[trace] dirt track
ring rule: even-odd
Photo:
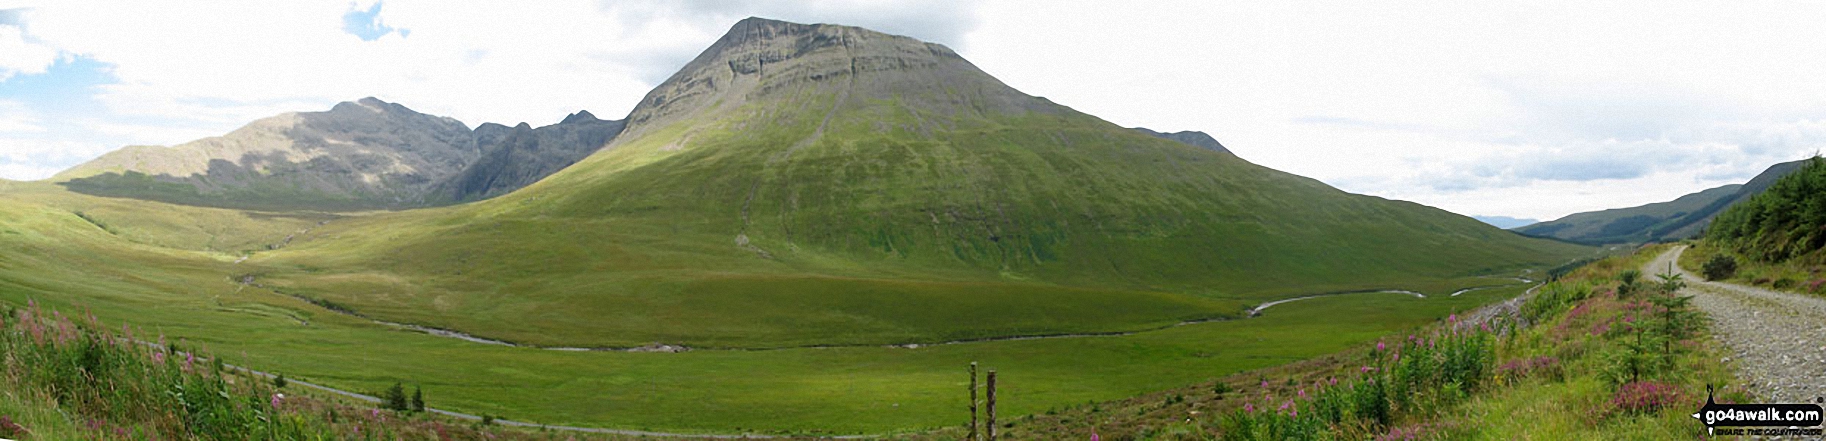
[[[1672,269],[1690,284],[1681,294],[1695,296],[1692,304],[1712,318],[1712,328],[1716,336],[1729,347],[1739,368],[1738,376],[1747,382],[1750,390],[1766,399],[1786,403],[1813,402],[1826,394],[1826,299],[1727,283],[1706,281],[1701,277],[1673,265]],[[1682,246],[1666,252],[1643,267],[1644,277],[1653,280],[1655,275],[1667,273],[1686,247]]]

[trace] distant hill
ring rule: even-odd
[[[1535,219],[1518,218],[1503,216],[1470,216],[1476,219],[1499,228],[1508,229],[1513,229],[1534,224],[1540,221]]]
[[[1589,244],[1628,243],[1686,239],[1698,236],[1715,216],[1730,206],[1740,203],[1762,192],[1778,179],[1799,168],[1804,161],[1794,161],[1774,165],[1744,184],[1725,185],[1682,196],[1672,201],[1655,203],[1634,207],[1571,214],[1559,219],[1519,228],[1514,231],[1533,236],[1547,237]]]
[[[1181,142],[1187,144],[1204,148],[1223,153],[1233,153],[1226,148],[1214,138],[1204,132],[1194,131],[1184,131],[1172,133],[1166,133],[1158,132],[1145,128],[1137,127],[1132,129],[1152,136]]]
[[[138,198],[193,205],[240,208],[344,210],[410,208],[473,200],[499,195],[530,184],[596,151],[621,131],[621,121],[602,121],[584,111],[570,116],[559,124],[537,128],[485,124],[473,131],[456,119],[419,113],[404,106],[370,97],[338,104],[328,111],[287,113],[256,121],[223,136],[207,138],[169,147],[131,145],[65,171],[51,178],[74,191],[97,195]]]
[[[1796,168],[1768,186],[1766,190],[1728,209],[1716,219],[1713,227],[1707,234],[1707,239],[1730,246],[1741,254],[1765,261],[1779,262],[1821,253],[1826,247],[1826,160],[1816,157],[1799,162]]]

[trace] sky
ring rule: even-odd
[[[854,25],[945,44],[1006,84],[1121,125],[1207,132],[1250,162],[1320,180],[1347,191],[1421,203],[1463,214],[1553,219],[1570,213],[1664,201],[1698,190],[1747,180],[1773,163],[1806,158],[1826,146],[1826,80],[1826,2],[1404,2],[1199,1],[1138,3],[1098,1],[628,1],[450,2],[430,0],[284,1],[178,1],[0,0],[0,179],[37,180],[125,145],[170,145],[228,132],[250,121],[283,112],[325,110],[338,102],[373,96],[476,126],[484,122],[551,124],[580,109],[608,119],[625,115],[641,97],[745,16]]]

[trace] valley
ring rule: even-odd
[[[1126,128],[1009,87],[942,45],[858,28],[749,18],[656,88],[624,120],[604,121],[581,112],[552,127],[468,126],[369,97],[325,112],[281,115],[224,135],[174,147],[128,149],[48,181],[0,183],[0,301],[93,315],[248,368],[369,396],[397,382],[424,388],[434,408],[531,424],[691,434],[873,435],[915,433],[959,425],[965,418],[965,367],[973,361],[1002,373],[1003,413],[1017,416],[1149,393],[1329,354],[1522,294],[1550,269],[1595,253],[1590,247],[1517,235],[1435,207],[1357,194],[1246,161],[1203,133]],[[223,164],[222,151],[271,159]]]
[[[1514,282],[1471,277],[1400,285],[1430,294],[1426,299],[1395,293],[1352,295],[1282,304],[1256,318],[1221,320],[1115,336],[991,341],[905,348],[880,346],[699,350],[677,353],[551,351],[474,343],[376,324],[256,287],[242,286],[230,276],[242,268],[231,253],[165,247],[127,241],[127,237],[186,246],[229,241],[255,245],[278,241],[291,232],[315,225],[316,218],[254,217],[215,228],[217,236],[184,224],[113,225],[113,234],[72,214],[70,208],[177,210],[192,219],[224,219],[235,211],[73,195],[33,194],[16,186],[0,194],[9,214],[0,223],[7,245],[32,253],[10,253],[0,260],[0,298],[12,304],[36,303],[132,323],[141,335],[156,335],[226,356],[231,363],[348,390],[372,391],[398,380],[424,385],[439,408],[545,424],[708,433],[886,433],[954,424],[962,401],[960,368],[973,360],[1008,374],[1007,412],[1022,414],[1089,400],[1111,399],[1319,355],[1521,292],[1523,285],[1474,291],[1455,298],[1448,294],[1463,288]]]

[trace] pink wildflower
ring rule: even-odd
[[[1375,370],[1375,368],[1370,366],[1364,366],[1360,368],[1360,372],[1363,373],[1367,373],[1371,372]]]
[[[1376,345],[1376,351],[1380,352],[1385,350],[1386,348],[1385,343],[1381,341],[1378,341]]]
[[[1244,409],[1247,413],[1253,413],[1255,410],[1253,403],[1246,403]]]
[[[1328,377],[1328,381],[1329,385],[1335,386],[1337,383],[1337,379],[1334,377]]]
[[[275,409],[280,408],[284,395],[281,393],[276,393],[271,396],[270,402],[271,406]]]
[[[1457,317],[1455,313],[1449,316],[1449,322],[1452,323],[1456,323],[1457,321]]]
[[[1095,428],[1093,428],[1093,432],[1091,436],[1091,441],[1100,441],[1100,437],[1097,432]]]

